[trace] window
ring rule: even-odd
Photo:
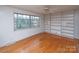
[[[44,16],[46,17],[45,20],[45,30],[48,32],[59,35],[71,38],[74,38],[75,34],[74,36],[75,31],[75,27],[73,26],[75,26],[74,21],[75,21],[74,16],[74,12],[72,12],[68,13],[70,12],[66,13],[55,15],[51,15],[51,18],[50,16],[49,18],[50,15]],[[47,17],[47,16],[48,16],[49,17]]]
[[[62,20],[63,18],[62,23],[62,35],[67,36],[68,38],[68,36],[72,38],[74,37],[74,14],[73,13],[71,14],[65,14],[65,16],[63,16]]]
[[[57,34],[61,35],[61,16],[60,15],[58,16],[51,16],[51,32]]]
[[[15,19],[14,24],[14,30],[23,29],[25,28],[38,27],[40,26],[40,20],[38,16],[33,16],[21,14],[15,13],[14,16]]]
[[[31,27],[39,27],[40,26],[40,22],[39,17],[35,16],[31,16]]]

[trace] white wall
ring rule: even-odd
[[[6,6],[0,6],[0,47],[11,44],[17,41],[22,39],[33,35],[41,32],[45,30],[42,29],[44,28],[43,25],[43,16],[42,15],[31,12],[26,11],[19,9],[13,8]],[[33,28],[25,29],[14,31],[14,18],[13,14],[14,12],[26,14],[35,15],[42,16],[41,19],[41,26],[38,28]]]
[[[79,39],[79,10],[75,10],[75,18],[74,16],[75,22],[75,37]]]

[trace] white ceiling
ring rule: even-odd
[[[46,13],[45,10],[46,8],[49,9],[49,13],[54,13],[63,11],[72,10],[79,9],[79,6],[77,5],[11,5],[11,7],[15,7],[18,8],[29,11],[37,13],[40,13],[45,14]]]

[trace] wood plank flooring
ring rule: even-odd
[[[66,53],[64,52],[69,53],[78,52],[78,46],[77,48],[78,44],[78,40],[74,39],[71,39],[59,36],[51,34],[44,32],[42,33],[40,33],[36,35],[32,36],[28,38],[26,38],[23,40],[21,40],[17,42],[16,43],[9,46],[4,47],[0,48],[0,52],[7,53],[28,53],[26,52],[31,53]]]

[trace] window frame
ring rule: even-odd
[[[35,15],[31,15],[27,14],[19,13],[14,12],[13,14],[14,18],[13,21],[14,19],[14,31],[18,30],[31,28],[36,28],[40,27],[41,23],[40,25],[41,20],[40,22],[40,16]],[[17,26],[16,21],[15,15],[16,13],[18,17],[19,14],[22,15],[23,18],[23,15],[29,16],[29,20],[28,18],[29,22],[29,27],[27,28],[28,27],[18,29],[16,26]],[[32,26],[32,22],[31,19],[32,21],[31,16],[38,17],[39,17],[39,26],[34,27]]]

